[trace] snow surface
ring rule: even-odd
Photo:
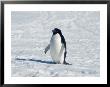
[[[12,74],[11,72],[12,77],[80,77],[84,76],[88,77],[93,76],[100,76],[100,12],[96,11],[29,11],[22,11],[24,12],[18,11],[13,11],[11,14],[11,29],[12,27],[11,34],[11,53],[12,57],[11,64],[11,68]],[[66,61],[72,64],[73,65],[54,64],[50,55],[50,54],[49,50],[46,55],[44,52],[45,47],[48,45],[52,34],[51,30],[55,29],[53,28],[57,28],[61,29],[64,36],[66,40],[67,46],[67,56]]]

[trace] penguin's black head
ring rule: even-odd
[[[59,34],[61,34],[61,30],[57,28],[56,27],[53,31],[52,29],[53,35],[54,35],[58,33]]]

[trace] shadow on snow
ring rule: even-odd
[[[16,58],[16,60],[27,61],[32,61],[42,63],[51,64],[55,64],[55,62],[42,60],[30,59],[26,59]]]

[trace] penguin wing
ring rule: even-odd
[[[62,34],[61,39],[62,37],[61,41],[64,46],[64,64],[66,64],[66,57],[67,53],[66,42],[64,36]]]
[[[62,44],[64,44],[65,50],[66,52],[66,42],[64,36],[62,34],[61,39]]]
[[[45,51],[45,55],[47,52],[50,48],[50,44],[48,44],[47,48],[46,46],[44,53]]]
[[[66,63],[66,59],[65,61],[67,52],[65,49],[64,56],[64,63]]]

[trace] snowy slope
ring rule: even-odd
[[[55,11],[48,11],[42,12],[44,11],[29,12],[23,11],[25,12],[16,11],[18,12],[14,11],[11,14],[11,20],[12,20],[11,24],[12,28],[11,33],[11,43],[12,49],[11,47],[12,61],[12,76],[19,77],[32,77],[43,76],[41,77],[48,76],[65,76],[63,77],[70,76],[100,76],[100,13],[95,11],[63,11],[59,12]],[[54,64],[51,58],[49,50],[47,54],[44,54],[44,50],[45,48],[48,44],[50,40],[52,34],[51,30],[55,28],[57,28],[56,27],[62,30],[62,32],[66,40],[67,44],[67,59],[66,57],[67,62],[71,63],[73,65],[70,65]]]

